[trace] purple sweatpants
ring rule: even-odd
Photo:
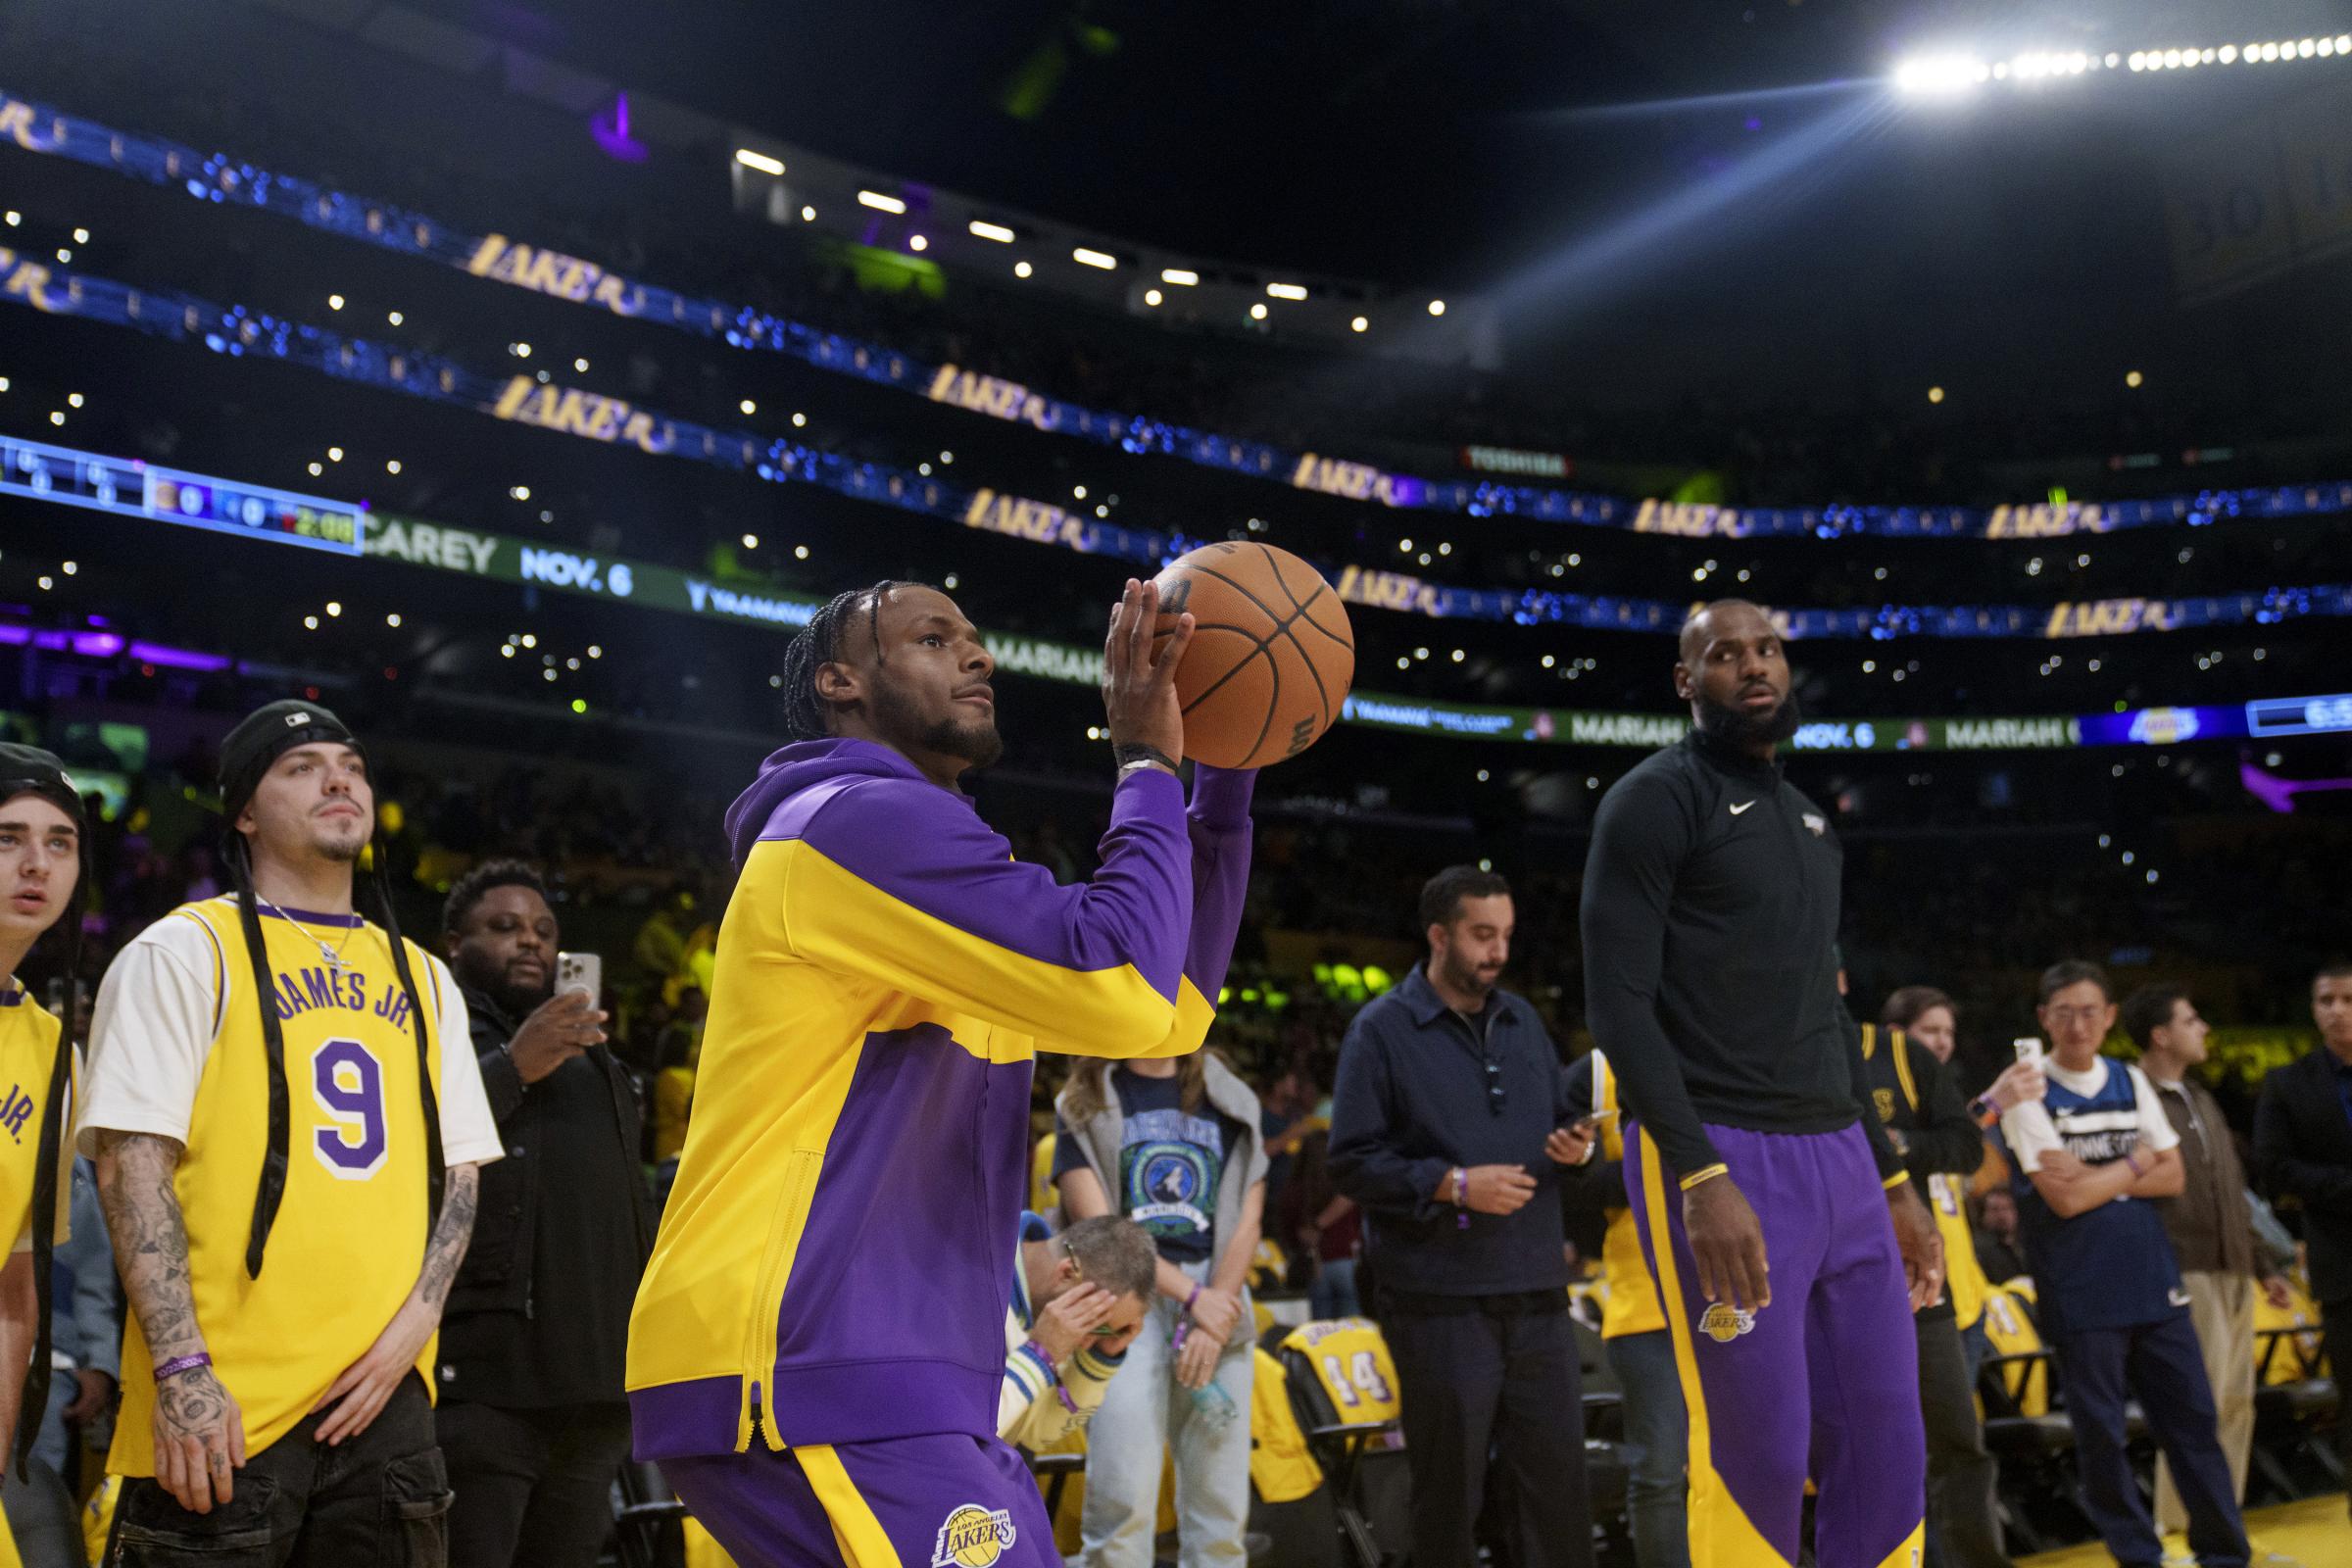
[[[1625,1181],[1644,1255],[1658,1283],[1689,1410],[1690,1542],[1691,1568],[1777,1568],[1797,1563],[1805,1482],[1816,1487],[1815,1553],[1821,1568],[1918,1568],[1923,1547],[1926,1457],[1915,1338],[1902,1267],[1869,1144],[1859,1126],[1825,1135],[1768,1134],[1711,1125],[1705,1130],[1762,1223],[1772,1304],[1753,1314],[1704,1299],[1683,1225],[1680,1184],[1637,1124],[1625,1128]]]
[[[1002,1441],[950,1434],[771,1452],[756,1443],[750,1452],[661,1461],[662,1473],[687,1507],[741,1568],[1062,1568],[1039,1490],[1020,1456]]]

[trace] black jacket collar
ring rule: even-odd
[[[1685,744],[1693,756],[1718,771],[1759,782],[1777,784],[1782,777],[1783,765],[1779,758],[1765,760],[1724,742],[1694,727]]]
[[[1454,1011],[1427,979],[1425,961],[1416,964],[1396,989],[1396,993],[1417,1025],[1427,1027]],[[1503,1022],[1512,1018],[1516,998],[1498,989],[1490,993],[1493,1021]]]

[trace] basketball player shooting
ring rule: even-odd
[[[743,1568],[1056,1567],[1050,1521],[1022,1460],[995,1435],[1007,1299],[1023,1197],[1033,1054],[1044,1051],[1122,1057],[1186,1054],[1201,1045],[1231,954],[1249,869],[1251,773],[1198,765],[1189,814],[1177,775],[1185,729],[1174,678],[1195,627],[1184,613],[1154,658],[1157,589],[1131,580],[1110,618],[1102,691],[1118,774],[1093,881],[1062,887],[981,822],[957,781],[1001,756],[990,654],[952,599],[933,587],[893,581],[835,597],[792,642],[784,663],[791,744],[772,755],[726,817],[741,874],[722,925],[693,1117],[675,1185],[632,1317],[628,1368],[636,1445]]]
[[[1799,721],[1785,646],[1770,617],[1754,604],[1727,599],[1701,609],[1684,626],[1674,684],[1694,716],[1693,733],[1631,770],[1601,802],[1581,899],[1590,1022],[1627,1107],[1625,1181],[1643,1253],[1659,1289],[1689,1408],[1689,1539],[1692,1568],[1766,1568],[1796,1564],[1805,1482],[1818,1486],[1814,1551],[1821,1568],[1919,1568],[1923,1539],[1925,1449],[1911,1312],[1936,1299],[1942,1284],[1939,1237],[1871,1106],[1857,1036],[1841,1011],[1836,958],[1841,857],[1825,812],[1784,780],[1776,754]]]

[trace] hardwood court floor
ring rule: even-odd
[[[2255,1568],[2352,1568],[2352,1522],[2347,1521],[2345,1496],[2338,1494],[2255,1510],[2246,1519],[2255,1549]],[[2019,1568],[2112,1568],[2113,1560],[2102,1545],[2095,1542],[2018,1560]],[[2167,1543],[2169,1550],[2180,1550],[2182,1545],[2177,1538]]]

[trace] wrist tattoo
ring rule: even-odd
[[[1178,765],[1177,760],[1156,747],[1141,743],[1119,743],[1113,747],[1114,762],[1122,769],[1141,764],[1154,764],[1175,772]]]

